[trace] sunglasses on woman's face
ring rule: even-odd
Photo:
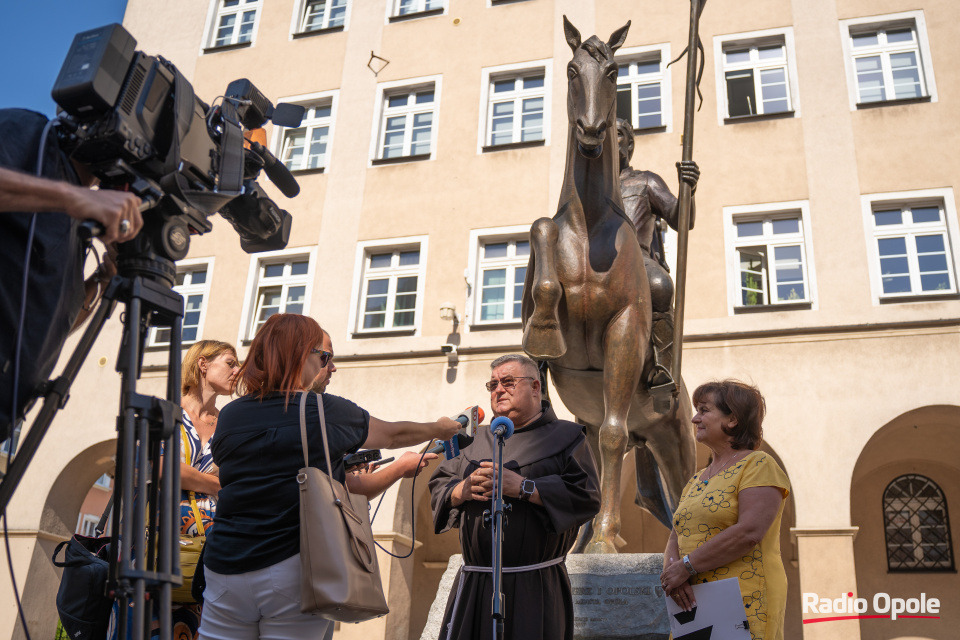
[[[319,354],[321,358],[321,367],[325,367],[329,364],[333,357],[333,353],[322,349],[314,348],[309,351],[314,354]]]

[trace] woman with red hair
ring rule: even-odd
[[[307,392],[331,362],[332,354],[323,348],[324,332],[314,319],[296,314],[277,314],[270,317],[256,335],[238,375],[237,390],[241,397],[222,408],[212,450],[221,483],[216,521],[204,551],[206,585],[200,635],[206,640],[227,640],[269,638],[323,638],[332,621],[300,612],[299,490],[296,476],[303,463],[299,413],[300,395]],[[334,478],[344,483],[343,456],[362,448],[373,449],[406,447],[435,438],[450,439],[461,426],[449,417],[426,423],[382,421],[348,400],[328,394],[321,395]],[[319,412],[315,402],[306,403],[307,436],[310,464],[326,472]]]

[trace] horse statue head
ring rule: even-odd
[[[573,52],[573,57],[567,67],[568,89],[567,109],[569,122],[574,127],[579,153],[590,160],[600,157],[608,130],[615,126],[618,66],[614,59],[614,52],[623,45],[630,25],[630,21],[612,34],[606,44],[594,35],[582,43],[580,33],[564,15],[563,21],[566,40]]]

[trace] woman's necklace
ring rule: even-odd
[[[726,468],[742,451],[734,451],[733,455],[728,458],[725,463],[721,463],[717,472]],[[703,484],[707,484],[709,481],[717,473],[709,473],[705,479],[701,476],[700,482]],[[713,466],[712,462],[707,469],[708,470]]]

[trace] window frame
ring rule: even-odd
[[[714,36],[713,40],[718,122],[721,126],[747,120],[770,118],[799,118],[801,113],[793,27],[780,28]],[[769,114],[761,113],[737,116],[730,116],[728,112],[728,94],[726,76],[726,71],[744,68],[754,69],[754,90],[759,87],[759,71],[764,68],[781,67],[785,68],[789,110],[774,112]],[[754,48],[778,43],[782,44],[784,48],[785,62],[770,65],[762,64],[760,60],[746,64],[735,64],[733,69],[728,69],[725,60],[725,52],[731,49]]]
[[[938,102],[938,95],[935,78],[934,67],[929,44],[924,13],[922,9],[891,14],[841,20],[839,24],[844,62],[847,79],[850,110],[855,111],[859,109],[915,102]],[[851,42],[853,33],[876,30],[888,30],[906,27],[912,26],[916,34],[921,84],[926,90],[926,95],[921,97],[898,99],[894,98],[885,100],[860,103],[859,98],[859,88],[854,60],[854,49]]]
[[[439,0],[440,6],[428,9],[424,8],[429,2],[435,2],[438,0],[411,0],[420,8],[403,14],[399,13],[399,8],[402,0],[387,0],[386,7],[386,15],[387,23],[402,21],[439,15],[447,15],[449,0]]]
[[[405,80],[379,83],[376,91],[375,114],[371,138],[368,167],[422,160],[434,160],[436,156],[437,141],[439,132],[442,80],[441,74]],[[432,85],[434,94],[432,113],[430,148],[429,154],[410,154],[384,159],[382,152],[386,129],[386,119],[393,114],[413,115],[424,111],[416,108],[417,104],[391,108],[387,107],[387,101],[389,97],[405,93],[412,95],[427,89]],[[407,136],[412,132],[412,117],[409,124],[405,123],[404,147],[408,146],[412,140]]]
[[[484,264],[481,248],[484,244],[525,240],[529,241],[530,225],[515,225],[513,226],[478,229],[470,231],[468,262],[468,267],[465,273],[468,287],[465,304],[466,314],[465,323],[470,330],[494,328],[513,329],[521,323],[521,317],[499,320],[481,320],[482,288],[482,271]],[[520,265],[519,259],[515,256],[496,260],[508,267],[508,273],[515,273],[516,267]],[[508,304],[515,304],[518,300],[511,300]],[[507,288],[514,285],[506,284]],[[529,255],[525,258],[529,261]]]
[[[487,89],[488,95],[488,101],[486,113],[486,122],[485,149],[501,148],[523,144],[543,144],[545,138],[546,87],[547,83],[544,68],[538,67],[521,71],[494,75],[490,75]],[[540,137],[528,140],[522,140],[523,132],[524,101],[537,98],[542,99]],[[509,102],[514,106],[511,118],[510,141],[495,144],[492,139],[493,134],[494,106],[498,104],[505,104]],[[529,89],[522,88],[516,89],[517,82],[523,82],[528,78],[536,78],[542,76],[543,82],[542,87]],[[515,89],[498,94],[494,91],[494,84],[512,79]]]
[[[887,573],[927,573],[954,572],[956,565],[950,522],[949,508],[945,493],[939,484],[928,476],[914,473],[900,475],[890,481],[884,489],[881,498],[881,508],[883,520],[884,546],[887,558]],[[905,500],[898,497],[888,497],[888,493],[901,481],[910,482],[915,480],[923,480],[935,489],[940,502],[938,506],[942,506],[943,521],[949,566],[922,566],[923,559],[918,560],[916,566],[893,566],[893,557],[889,535],[891,524],[897,529],[904,530],[889,519],[889,507],[897,510],[902,518],[904,510],[913,509],[910,519],[910,532],[915,554],[918,548],[922,550],[922,537],[921,528],[924,523],[914,522],[913,516],[922,508],[924,500],[914,494]],[[893,503],[901,499],[906,503],[898,507]],[[912,508],[910,503],[915,501],[922,504]],[[905,546],[892,541],[895,547]]]
[[[809,206],[808,200],[723,207],[724,221],[725,257],[728,299],[728,315],[732,316],[752,312],[771,312],[804,309],[818,310],[817,282]],[[742,305],[739,252],[740,248],[762,245],[768,248],[778,246],[792,246],[797,244],[801,246],[806,294],[806,300],[769,302],[761,305]],[[800,217],[800,232],[786,237],[782,240],[772,240],[773,236],[764,235],[739,239],[737,233],[737,223],[781,219]],[[775,279],[766,281],[768,296],[776,285]],[[768,271],[771,258],[768,254],[766,261]]]
[[[355,258],[354,276],[351,289],[351,304],[348,322],[349,332],[348,339],[360,339],[379,336],[419,336],[421,332],[426,286],[426,268],[428,257],[428,236],[424,235],[358,242]],[[392,264],[389,270],[379,271],[374,275],[389,275],[391,283],[388,294],[388,310],[384,325],[389,325],[396,298],[396,278],[411,275],[417,275],[416,299],[413,325],[408,327],[362,328],[364,314],[361,308],[366,298],[366,283],[373,278],[368,272],[367,260],[370,255],[390,252],[396,253],[418,249],[420,254],[417,267],[405,268]]]
[[[330,18],[328,5],[322,24],[324,25],[319,28],[308,30],[304,28],[308,8],[312,0],[297,0],[291,21],[291,38],[298,37],[304,37],[319,34],[337,32],[347,30],[349,24],[351,9],[354,0],[343,0],[345,3],[345,9],[343,23],[339,25],[329,26]],[[338,0],[325,0],[329,3]]]
[[[672,77],[672,72],[666,65],[672,60],[670,42],[652,45],[619,49],[614,57],[619,66],[651,61],[654,57],[659,56],[660,70],[656,75],[652,74],[640,76],[625,76],[631,86],[631,125],[636,133],[673,132]],[[655,79],[660,85],[661,115],[661,124],[657,126],[638,128],[637,100],[635,87],[641,84],[653,84],[647,80]],[[622,85],[618,75],[618,88]]]
[[[960,273],[960,253],[957,246],[960,241],[960,228],[957,221],[957,212],[952,188],[944,188],[902,192],[895,192],[861,195],[861,203],[873,301],[875,306],[889,303],[956,299],[960,291],[958,280]],[[891,225],[878,235],[874,222],[874,211],[907,206],[940,206],[943,223],[915,223],[921,225],[919,231],[941,231],[945,237],[945,248],[949,277],[952,288],[941,293],[920,291],[914,291],[913,286],[919,276],[919,269],[915,275],[912,269],[915,265],[909,244],[907,248],[911,282],[911,293],[883,293],[879,250],[877,241],[879,237],[899,237],[898,230],[902,230],[906,233],[908,228],[916,225]]]
[[[259,303],[260,278],[260,271],[263,266],[294,261],[299,258],[306,258],[308,262],[307,274],[295,278],[302,279],[305,290],[303,306],[303,315],[310,315],[312,291],[315,280],[315,273],[317,258],[317,246],[302,247],[289,248],[277,251],[263,252],[251,255],[245,292],[238,333],[237,344],[249,344],[255,335],[257,311]],[[295,285],[301,284],[296,281]]]
[[[95,514],[81,513],[80,512],[76,529],[76,534],[89,537],[95,537],[96,535],[95,530],[101,518]]]
[[[206,52],[213,52],[227,49],[253,46],[257,35],[262,11],[265,0],[252,0],[256,3],[255,14],[249,41],[237,42],[236,37],[239,33],[239,23],[235,28],[235,33],[230,42],[223,44],[217,44],[217,34],[220,18],[231,13],[240,14],[244,12],[243,7],[248,0],[241,0],[237,8],[228,10],[223,6],[224,0],[211,0],[204,31],[205,35],[204,45],[201,49],[201,55]]]
[[[478,125],[477,154],[505,149],[529,146],[549,146],[551,137],[552,107],[552,90],[553,62],[551,58],[533,61],[481,68],[481,81]],[[518,77],[539,75],[542,70],[544,78],[544,85],[542,89],[542,95],[544,99],[543,114],[542,139],[522,142],[515,141],[496,145],[487,144],[492,110],[491,98],[492,94],[492,82],[512,76]],[[515,100],[522,99],[522,95],[518,95]]]
[[[171,289],[182,296],[184,304],[184,314],[186,314],[186,306],[189,295],[195,295],[199,293],[202,297],[197,328],[197,336],[194,340],[186,341],[181,340],[181,346],[185,347],[203,339],[203,333],[211,289],[215,257],[182,259],[176,263],[177,275],[183,272],[196,270],[199,265],[206,265],[206,279],[204,283],[197,285],[192,284],[192,277],[190,285],[176,285]],[[152,349],[169,347],[169,341],[160,341],[156,339],[161,327],[151,326],[148,332],[146,347]]]
[[[335,135],[339,90],[332,90],[282,98],[277,102],[296,104],[306,107],[307,111],[304,116],[304,121],[295,129],[305,128],[307,141],[313,128],[324,126],[328,127],[326,151],[322,165],[316,168],[302,167],[289,170],[296,174],[325,172],[330,165]],[[286,134],[294,128],[274,126],[270,146],[275,156],[284,164],[283,157],[286,145]],[[323,118],[315,118],[311,121],[306,119],[306,114],[310,109],[320,106],[330,106],[331,111],[330,116]],[[310,156],[305,153],[302,158],[306,159]],[[306,142],[305,149],[310,145]]]

